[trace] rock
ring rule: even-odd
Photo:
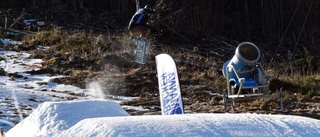
[[[0,56],[0,61],[7,60],[5,58]]]
[[[6,76],[6,73],[4,69],[2,68],[0,68],[0,76]]]
[[[30,98],[29,101],[38,102],[39,102],[39,101],[33,98]]]
[[[10,78],[11,77],[12,79],[17,78],[23,78],[24,76],[17,73],[19,72],[14,72],[16,73],[10,73],[8,74]]]

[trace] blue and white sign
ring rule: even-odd
[[[161,54],[156,56],[157,72],[158,76],[158,80],[160,96],[161,105],[162,115],[182,114],[184,113],[182,99],[181,95],[180,88],[179,80],[175,63],[171,56],[167,54]]]

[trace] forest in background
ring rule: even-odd
[[[212,42],[211,39],[215,37],[221,37],[232,40],[240,41],[251,41],[257,44],[274,58],[276,54],[285,54],[289,51],[296,56],[308,56],[310,62],[315,70],[318,71],[319,62],[320,26],[319,13],[320,1],[310,0],[278,0],[274,1],[264,0],[209,0],[205,1],[193,0],[140,0],[140,8],[147,4],[154,4],[157,13],[152,17],[152,26],[162,32],[162,36],[174,43],[179,43],[184,42],[191,43]],[[12,9],[16,8],[29,9],[35,8],[40,9],[42,18],[54,18],[63,15],[67,17],[56,19],[61,24],[67,19],[76,22],[80,22],[84,26],[92,26],[102,31],[112,31],[125,30],[129,21],[136,9],[136,0],[34,0],[30,1],[20,0],[1,0],[0,5],[0,9]],[[4,21],[0,21],[0,25],[4,27]],[[2,17],[7,11],[2,11]],[[16,14],[17,18],[22,12]],[[269,57],[268,61],[272,60]],[[68,25],[73,26],[73,24]]]

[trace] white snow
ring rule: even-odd
[[[281,137],[294,136],[308,137],[313,136],[320,136],[320,121],[315,119],[300,116],[282,115],[241,114],[204,114],[206,113],[175,115],[164,115],[129,116],[129,114],[123,110],[119,104],[110,100],[93,100],[89,101],[48,102],[41,104],[32,114],[6,133],[6,137],[35,137],[46,137],[50,136],[55,137],[100,137],[104,136],[108,137],[121,136],[125,137],[130,136],[138,137],[176,136],[186,137],[205,136],[252,136],[256,137],[271,136]]]
[[[84,119],[103,117],[122,116],[130,116],[125,110],[123,110],[119,104],[112,101],[95,100],[97,101],[81,101],[63,102],[65,101],[59,102],[45,102],[40,105],[31,115],[18,124],[7,133],[7,137],[11,136],[13,137],[42,136],[54,135],[59,136],[61,131],[66,130],[74,125],[78,122]]]
[[[4,51],[0,51],[0,56],[6,60],[0,61],[0,65],[7,72],[21,74],[24,78],[11,79],[7,76],[0,76],[0,109],[2,113],[0,119],[0,127],[4,127],[5,137],[90,137],[141,136],[148,137],[167,136],[188,137],[237,136],[274,136],[279,137],[283,136],[320,137],[320,120],[300,116],[284,115],[240,114],[230,114],[200,113],[177,115],[153,115],[131,116],[122,108],[133,108],[140,111],[148,111],[142,107],[122,106],[118,105],[121,100],[135,99],[131,97],[122,97],[106,95],[116,100],[106,100],[101,93],[103,89],[99,88],[99,84],[94,82],[87,89],[83,89],[72,86],[50,82],[50,79],[64,76],[32,75],[23,72],[27,71],[36,70],[38,69],[30,66],[41,65],[42,60],[36,59],[28,59],[29,54],[24,52]],[[92,96],[84,96],[72,101],[66,101],[69,96],[65,91],[77,93],[81,93]],[[14,117],[14,109],[18,110],[22,107],[31,109],[25,109],[20,113],[31,114],[27,117]],[[5,44],[10,42],[0,39]],[[42,82],[47,84],[38,84]],[[8,122],[13,120],[14,123]],[[19,123],[12,127],[15,123]]]
[[[10,39],[6,39],[0,38],[0,45],[3,44],[4,46],[11,45],[16,45],[16,44],[20,45],[23,43],[19,41],[14,41]]]

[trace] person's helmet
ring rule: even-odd
[[[149,4],[148,4],[143,8],[146,10],[152,12],[154,12],[153,6]]]

